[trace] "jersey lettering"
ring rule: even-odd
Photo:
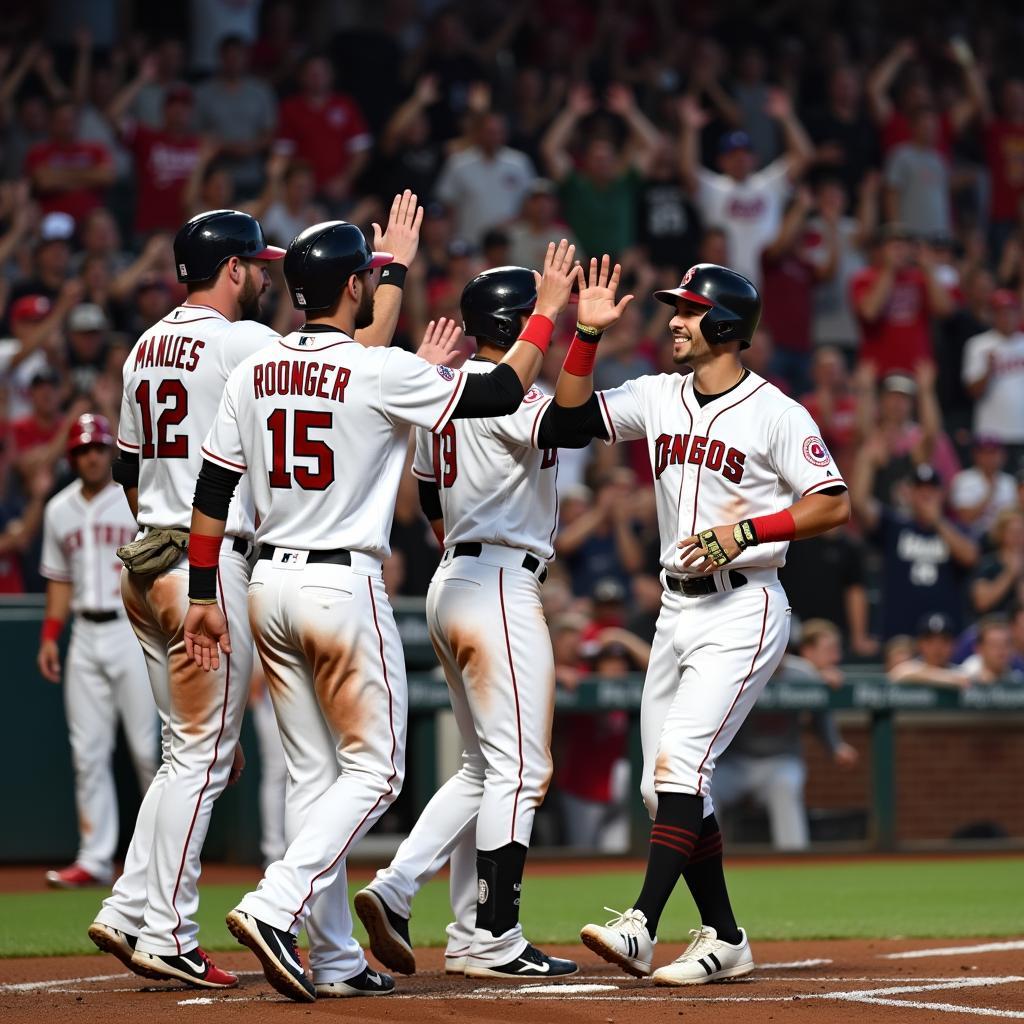
[[[557,464],[557,460],[558,448],[549,448],[543,450],[543,455],[541,463],[541,469],[551,468]]]
[[[344,395],[351,375],[350,369],[326,363],[281,360],[255,364],[252,369],[253,394],[256,399],[272,396],[295,395],[333,400],[340,403],[345,401]]]
[[[452,488],[457,478],[456,437],[454,424],[449,423],[440,434],[432,434],[433,454],[433,464],[435,481],[440,488]]]
[[[655,439],[655,478],[659,479],[668,467],[687,463],[721,473],[724,478],[734,483],[741,483],[747,454],[731,447],[727,449],[723,441],[700,435],[679,434],[671,435],[663,433]]]
[[[192,372],[196,369],[202,350],[206,347],[203,340],[183,336],[161,335],[158,339],[155,335],[146,342],[138,345],[134,365],[135,370],[154,367],[167,367]]]

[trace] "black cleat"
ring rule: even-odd
[[[239,942],[249,948],[259,959],[267,980],[275,990],[293,1000],[311,1002],[316,1000],[316,990],[306,975],[296,945],[296,937],[290,932],[277,929],[236,908],[227,915],[226,920],[229,929]]]
[[[320,998],[340,998],[387,995],[394,991],[395,984],[391,976],[375,971],[367,966],[357,975],[343,982],[321,983],[315,986],[316,995]]]
[[[99,949],[114,956],[127,968],[142,977],[151,980],[166,980],[165,975],[135,963],[133,959],[137,940],[136,936],[95,920],[88,929],[88,936]]]
[[[223,989],[236,987],[239,981],[234,974],[218,968],[201,948],[197,947],[185,953],[177,955],[164,955],[147,953],[136,949],[132,958],[133,969],[140,968],[151,971],[155,977],[165,981],[172,980],[181,981],[193,987],[208,989]]]
[[[371,950],[380,962],[390,969],[402,974],[410,975],[416,973],[416,962],[409,934],[409,919],[402,917],[390,909],[379,895],[367,886],[354,897],[354,907],[369,936]]]
[[[577,973],[578,965],[570,960],[551,957],[531,945],[528,945],[521,955],[509,963],[496,967],[482,962],[472,955],[467,958],[465,973],[466,977],[481,978],[496,978],[510,980],[525,978],[535,979],[540,978],[564,977]]]

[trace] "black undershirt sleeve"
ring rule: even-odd
[[[837,496],[842,494],[849,489],[844,485],[835,485],[835,486],[824,489],[816,493],[823,494],[829,496]]]
[[[241,478],[241,474],[227,469],[208,460],[204,459],[198,478],[193,501],[194,508],[210,518],[223,521],[227,519],[230,501]]]
[[[489,373],[467,375],[463,390],[451,415],[451,419],[480,418],[509,415],[517,411],[525,395],[520,379],[514,369],[506,364],[498,364]]]
[[[139,455],[120,450],[118,458],[112,463],[112,471],[113,479],[127,491],[138,487],[139,477]]]
[[[595,438],[606,440],[609,437],[596,394],[592,394],[585,404],[572,408],[561,407],[555,401],[550,404],[542,417],[538,432],[537,447],[542,448],[560,447],[565,448],[584,448]]]
[[[442,511],[439,493],[436,484],[432,481],[418,480],[419,499],[421,508],[428,520],[432,522],[442,518]]]

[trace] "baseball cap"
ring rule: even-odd
[[[952,620],[945,613],[935,612],[922,616],[918,622],[917,631],[917,636],[936,636],[941,635],[954,636],[956,632]]]
[[[50,313],[52,306],[50,299],[43,295],[25,295],[16,300],[11,306],[9,317],[11,323],[21,320],[27,320],[33,322],[37,322],[43,319]]]
[[[45,384],[56,386],[60,383],[60,378],[57,372],[52,368],[48,366],[45,368],[41,369],[34,373],[30,380],[29,384],[30,388]]]
[[[1019,296],[1013,291],[1009,289],[997,289],[993,291],[991,298],[991,305],[993,309],[1019,308],[1021,304]]]
[[[915,380],[909,375],[897,372],[886,375],[881,382],[881,390],[891,392],[899,393],[914,397],[917,393],[917,385]]]
[[[910,478],[912,483],[916,485],[941,487],[942,483],[937,471],[930,465],[922,463],[915,466]]]
[[[1002,449],[1005,443],[1000,439],[991,435],[979,434],[973,438],[973,447],[984,449]]]
[[[725,134],[719,138],[718,145],[718,152],[720,155],[730,153],[742,149],[750,150],[752,146],[750,137],[745,131],[737,130]]]
[[[107,318],[103,310],[99,305],[92,303],[81,303],[73,308],[68,317],[68,329],[77,332],[88,332],[105,330],[108,326]]]
[[[620,581],[613,577],[604,577],[595,583],[592,593],[593,600],[597,603],[620,603],[626,598],[625,589]]]
[[[74,235],[75,227],[75,220],[66,212],[55,211],[45,215],[40,224],[39,234],[41,243],[58,240],[67,241]]]

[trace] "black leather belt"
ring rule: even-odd
[[[232,551],[239,554],[247,558],[251,548],[251,543],[243,538],[235,537],[232,543]]]
[[[670,576],[666,576],[666,585],[669,590],[690,597],[703,596],[718,592],[714,576],[689,577],[682,579]],[[733,590],[743,586],[749,581],[744,575],[736,570],[729,570],[729,578]]]
[[[351,552],[347,549],[333,549],[331,550],[317,550],[309,551],[306,558],[306,563],[326,563],[351,566]],[[277,550],[276,546],[264,544],[261,548],[257,560],[271,560]]]
[[[97,623],[105,623],[115,621],[121,617],[117,611],[78,611],[77,616],[88,622]]]
[[[481,543],[461,543],[455,545],[453,549],[453,557],[478,557],[482,554],[483,548]],[[540,560],[528,553],[524,556],[522,567],[528,571],[535,574],[541,564]],[[538,577],[540,583],[544,583],[547,577],[547,569],[545,568]]]

